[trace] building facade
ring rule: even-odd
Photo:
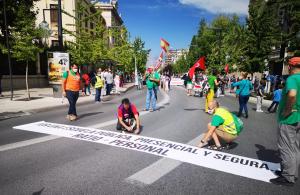
[[[174,50],[169,50],[168,54],[167,55],[165,63],[166,65],[170,65],[174,64],[182,57],[186,57],[186,56],[188,53],[188,49],[172,49]]]
[[[64,42],[76,42],[75,34],[81,30],[90,31],[91,34],[97,23],[103,23],[103,25],[106,25],[104,18],[102,16],[96,17],[90,17],[91,15],[96,13],[96,9],[93,5],[90,0],[61,0],[63,13],[62,14],[63,39]],[[50,35],[45,41],[49,47],[58,46],[58,21],[57,4],[57,0],[40,0],[35,3],[34,8],[38,13],[36,17],[36,26],[38,26],[44,21],[48,23],[51,31],[52,31]]]

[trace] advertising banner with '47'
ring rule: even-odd
[[[48,70],[49,84],[60,84],[62,79],[62,75],[65,71],[69,70],[70,65],[69,54],[64,52],[48,52],[47,56],[48,58]]]

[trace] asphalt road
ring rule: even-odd
[[[238,194],[300,194],[300,181],[293,187],[282,187],[263,182],[177,161],[171,160],[140,152],[66,138],[60,138],[15,149],[0,151],[0,194],[111,194]],[[169,92],[170,102],[159,110],[142,116],[143,131],[141,135],[150,137],[159,138],[182,143],[188,143],[203,133],[210,117],[203,112],[204,104],[204,98],[187,97],[183,89],[177,87]],[[108,102],[99,104],[88,104],[79,106],[78,111],[81,119],[72,123],[65,120],[66,107],[59,109],[0,121],[0,148],[6,145],[45,136],[41,134],[11,129],[14,126],[39,121],[43,121],[82,126],[90,126],[100,124],[116,118],[116,109],[123,97],[129,97],[137,106],[139,110],[144,109],[145,91],[130,90],[129,92]],[[245,129],[236,142],[238,146],[226,152],[252,158],[274,162],[280,162],[276,150],[276,139],[277,131],[275,114],[257,113],[253,111],[254,105],[250,105],[250,118],[244,121]],[[220,97],[220,103],[235,112],[239,108],[236,99],[231,97]],[[103,129],[115,131],[115,124],[102,128]],[[143,175],[136,180],[129,179],[137,174]],[[165,97],[159,94],[159,102]]]

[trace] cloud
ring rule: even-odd
[[[184,5],[189,5],[194,6],[200,9],[203,9],[210,12],[215,14],[222,13],[229,14],[233,14],[233,13],[246,15],[248,14],[248,10],[249,0],[179,0],[180,3]]]

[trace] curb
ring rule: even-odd
[[[262,106],[267,107],[269,107],[271,105],[272,101],[271,100],[267,100],[263,99],[262,104]],[[248,102],[255,104],[257,103],[256,97],[253,97],[251,95]],[[225,93],[225,97],[226,96],[236,97],[235,94],[227,93]]]
[[[32,109],[23,111],[21,112],[34,113],[39,113],[47,111],[52,111],[59,108],[67,108],[68,106],[68,104],[64,104],[66,105],[58,105],[42,108]],[[112,100],[113,100],[116,95],[112,95],[108,96],[103,96],[102,98],[102,102],[108,102]],[[79,106],[87,104],[91,104],[95,102],[93,99],[88,99],[90,100],[86,100],[77,103],[77,106]],[[129,87],[123,92],[121,93],[125,93],[127,92],[133,88],[134,88],[134,85]]]

